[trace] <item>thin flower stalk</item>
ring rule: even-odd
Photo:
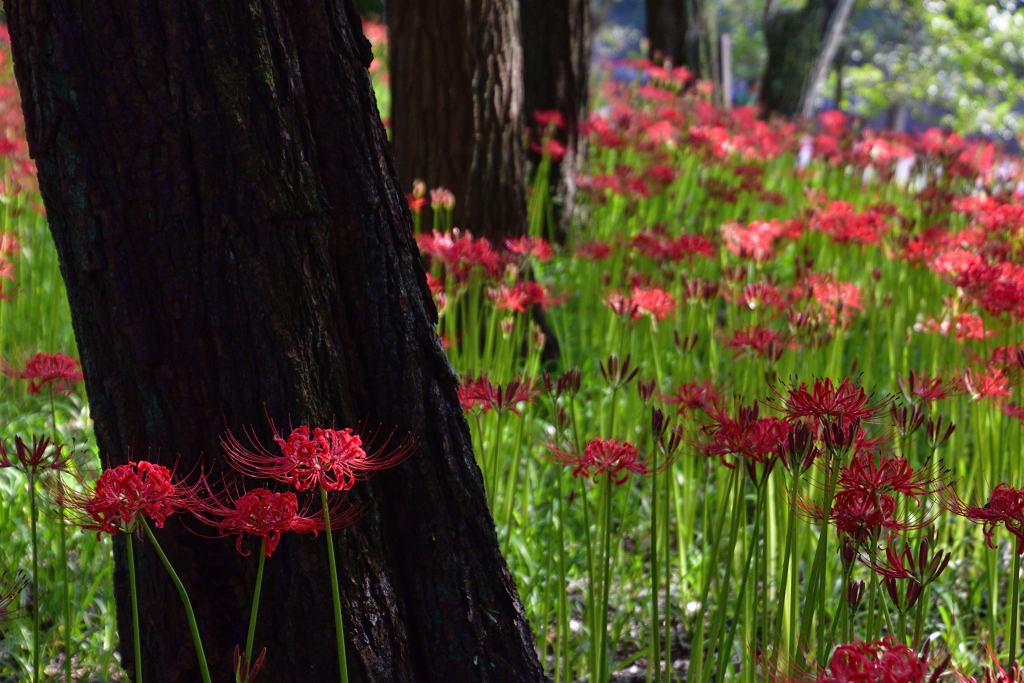
[[[145,535],[150,542],[171,578],[184,605],[189,626],[204,683],[211,683],[211,677],[192,605],[186,590],[144,517],[139,517],[139,523]]]

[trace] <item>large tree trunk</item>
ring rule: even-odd
[[[763,80],[761,100],[766,114],[775,113],[787,116],[801,115],[808,117],[812,115],[818,85],[825,76],[838,48],[855,0],[809,0],[801,10],[777,9],[777,1],[770,0],[766,14],[765,33],[768,55]]]
[[[676,66],[685,66],[704,80],[717,81],[718,73],[717,33],[708,0],[646,0],[647,31],[652,55],[659,55],[663,59],[669,59]]]
[[[239,435],[249,425],[262,440],[270,436],[264,411],[281,424],[362,425],[419,441],[413,458],[353,489],[370,510],[358,524],[335,536],[352,681],[538,681],[541,677],[528,622],[500,552],[456,392],[456,380],[435,334],[433,308],[367,75],[370,53],[349,0],[240,3],[192,0],[124,4],[4,0],[28,135],[67,289],[101,456],[110,465],[158,455],[167,465],[180,453],[179,471],[189,472],[197,462],[224,471],[219,438],[227,426]],[[256,643],[269,649],[262,680],[278,683],[338,680],[324,535],[314,538],[286,536],[267,563]],[[241,558],[232,540],[214,541],[195,536],[173,517],[157,535],[191,594],[215,681],[232,681],[230,653],[244,638],[257,558]],[[149,545],[137,547],[144,679],[166,683],[194,683],[200,679],[180,599]],[[115,538],[117,607],[123,641],[130,642],[125,542]],[[127,670],[136,669],[132,647],[121,647]]]
[[[566,146],[566,153],[560,162],[552,165],[551,181],[556,203],[560,208],[559,224],[563,231],[567,229],[573,213],[576,192],[575,177],[581,171],[585,155],[584,140],[579,134],[579,127],[587,118],[589,90],[589,69],[591,46],[591,15],[590,0],[521,0],[520,19],[524,59],[523,71],[525,112],[529,115],[536,111],[560,111],[565,120],[566,128],[558,132],[556,138]],[[535,163],[539,161],[539,155],[531,151],[531,157]]]
[[[454,225],[482,236],[521,235],[526,229],[523,140],[523,59],[518,26],[518,0],[386,0],[392,92],[392,142],[399,179],[407,191],[418,177],[430,187],[445,186],[455,193]]]

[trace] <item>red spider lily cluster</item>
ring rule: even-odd
[[[632,298],[619,293],[613,292],[608,294],[605,299],[605,303],[616,315],[637,321],[647,314],[655,322],[662,321],[675,312],[676,306],[675,297],[659,288],[646,289],[634,286]]]
[[[326,528],[323,514],[308,514],[308,504],[300,509],[296,495],[290,491],[277,492],[258,487],[242,493],[227,487],[223,491],[215,492],[204,479],[202,491],[196,489],[188,506],[189,511],[198,519],[217,531],[221,537],[236,536],[236,550],[244,556],[249,556],[249,551],[243,549],[242,542],[246,534],[263,540],[264,555],[269,558],[277,546],[282,534],[291,532],[316,534]],[[331,509],[330,517],[332,529],[341,529],[353,523],[362,513],[361,507],[339,508]]]
[[[644,477],[649,471],[647,465],[640,459],[639,452],[633,444],[612,439],[603,439],[594,436],[588,442],[582,454],[563,451],[551,445],[547,446],[555,460],[571,468],[574,477],[582,476],[595,479],[601,475],[606,475],[615,485],[619,486],[627,482],[631,473]]]
[[[54,486],[53,491],[59,502],[78,516],[76,522],[84,529],[96,531],[98,539],[102,533],[114,534],[134,531],[142,514],[151,519],[158,528],[163,526],[167,518],[176,512],[188,509],[193,499],[189,488],[176,481],[171,469],[146,461],[132,462],[107,469],[92,483],[83,482],[82,490],[59,482]]]
[[[872,422],[884,413],[882,404],[876,401],[861,387],[855,385],[850,378],[845,378],[836,386],[830,378],[815,380],[810,388],[804,383],[790,389],[783,399],[783,410],[790,420],[812,419],[819,426],[838,419],[843,426],[854,421]]]
[[[495,304],[498,309],[516,311],[525,313],[528,306],[535,305],[540,306],[541,310],[546,311],[549,306],[565,303],[566,297],[551,296],[542,285],[531,281],[526,282],[518,282],[510,289],[504,282],[496,288],[488,288],[487,295]]]
[[[28,390],[30,394],[38,394],[46,387],[52,387],[56,392],[68,395],[72,389],[72,383],[82,381],[83,377],[80,362],[62,353],[48,353],[40,352],[28,359],[20,370],[3,360],[1,368],[5,375],[27,380],[29,384]]]
[[[407,458],[412,452],[411,444],[406,443],[390,449],[387,444],[369,453],[364,449],[361,437],[349,428],[340,430],[319,428],[311,429],[304,425],[293,429],[286,439],[271,422],[273,439],[281,451],[279,455],[263,447],[250,438],[251,449],[244,447],[229,431],[222,441],[226,455],[238,471],[248,476],[279,481],[295,487],[299,491],[323,489],[327,491],[347,491],[372,473],[395,466]]]
[[[982,525],[984,534],[990,546],[996,548],[994,533],[999,527],[1003,527],[1017,539],[1016,550],[1018,555],[1024,554],[1024,489],[1014,488],[1005,483],[1000,483],[993,490],[989,501],[983,505],[971,505],[963,501],[951,486],[943,491],[943,502],[949,511]]]
[[[827,667],[817,672],[801,670],[798,666],[794,673],[769,672],[769,679],[778,683],[852,683],[856,682],[905,683],[935,683],[948,667],[950,659],[949,655],[936,661],[931,660],[927,651],[919,655],[890,635],[878,641],[857,641],[836,647],[829,658]]]
[[[735,463],[730,461],[729,457],[750,459],[759,463],[763,463],[774,455],[781,445],[787,434],[789,427],[784,420],[773,416],[759,417],[759,407],[756,405],[740,407],[735,418],[729,416],[721,405],[714,405],[711,414],[711,423],[701,426],[701,437],[697,444],[699,451],[707,457],[718,457],[725,466],[734,469]]]

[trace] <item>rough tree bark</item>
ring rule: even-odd
[[[717,33],[715,29],[713,16],[706,0],[646,0],[647,31],[652,54],[658,53],[672,61],[675,66],[684,65],[704,80],[717,81],[718,71]]]
[[[407,191],[417,177],[425,181],[429,187],[444,186],[455,192],[454,224],[482,236],[517,235],[526,231],[523,138],[523,60],[518,23],[519,0],[387,0],[385,5],[388,24],[392,96],[392,142],[399,179]]]
[[[761,100],[766,114],[774,113],[789,116],[799,115],[812,116],[814,100],[819,83],[824,77],[839,45],[856,0],[808,0],[802,9],[779,9],[776,0],[769,0],[766,13],[765,34],[768,53],[763,79]]]
[[[366,69],[372,57],[350,1],[264,0],[254,3],[172,0],[124,4],[4,0],[28,135],[67,289],[101,456],[115,466],[135,457],[181,458],[178,471],[223,466],[218,439],[226,427],[269,437],[264,410],[279,423],[358,425],[416,436],[420,447],[410,460],[353,489],[371,511],[336,538],[352,681],[538,681],[542,677],[520,600],[502,558],[456,393],[456,380],[433,330],[433,309]],[[338,680],[324,535],[316,539],[285,536],[267,566],[256,643],[269,651],[262,680],[289,683]],[[256,562],[235,552],[232,541],[198,538],[173,517],[157,535],[191,593],[215,681],[233,681],[229,652],[244,639]],[[200,677],[179,598],[150,547],[141,547],[138,559],[144,678],[149,681],[195,683]],[[130,625],[125,546],[115,538],[117,621]],[[131,646],[121,648],[128,671],[136,669]]]
[[[566,146],[566,153],[560,162],[552,165],[551,180],[556,204],[560,209],[559,223],[563,231],[567,229],[573,213],[576,189],[575,176],[581,171],[585,155],[585,140],[578,134],[587,117],[589,90],[589,69],[591,46],[591,9],[589,0],[521,0],[520,21],[524,59],[523,71],[525,112],[528,117],[534,112],[556,110],[562,113],[566,123],[566,129],[558,132],[556,138]],[[530,156],[535,163],[539,162],[539,155],[531,151]]]

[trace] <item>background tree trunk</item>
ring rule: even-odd
[[[789,116],[800,114],[808,117],[813,114],[813,105],[819,83],[825,75],[839,45],[855,0],[808,0],[805,6],[798,10],[778,9],[775,2],[770,0],[766,14],[765,33],[768,55],[763,80],[761,100],[766,114],[773,113]]]
[[[646,0],[647,24],[647,34],[650,41],[652,56],[657,52],[664,58],[670,59],[675,66],[684,65],[703,79],[718,82],[717,32],[715,28],[714,18],[706,0]]]
[[[482,236],[518,235],[526,232],[523,138],[523,59],[518,26],[518,0],[387,0],[392,96],[392,142],[399,178],[406,191],[418,177],[430,187],[445,186],[455,193],[454,225]]]
[[[414,434],[420,447],[410,460],[353,489],[370,510],[359,523],[336,536],[350,668],[353,681],[538,681],[542,677],[520,600],[502,558],[456,393],[457,382],[433,330],[433,310],[366,69],[372,57],[350,2],[264,1],[253,4],[175,0],[125,4],[4,0],[27,132],[68,292],[101,458],[114,465],[149,456],[189,472],[196,463],[224,472],[219,439],[225,428],[269,437],[264,410],[280,424],[366,425],[369,432]],[[263,680],[282,683],[338,680],[324,535],[317,538],[285,536],[267,564],[256,643],[269,649]],[[232,681],[230,651],[244,640],[257,558],[241,558],[232,539],[213,541],[195,536],[173,517],[158,536],[192,596],[215,681]],[[137,549],[145,680],[166,683],[194,683],[200,678],[180,600],[150,546]],[[118,623],[131,624],[124,543],[115,538]],[[136,669],[131,646],[121,648],[128,671]]]
[[[558,219],[563,232],[568,228],[575,202],[575,176],[581,171],[585,155],[584,141],[579,134],[579,127],[587,118],[589,91],[589,68],[591,48],[591,15],[590,0],[521,0],[520,21],[524,59],[523,69],[525,112],[529,118],[536,111],[559,110],[565,119],[566,129],[558,132],[556,138],[566,146],[566,156],[552,167],[551,183],[557,204],[561,209]],[[539,162],[540,156],[532,151],[530,156],[534,163]]]

